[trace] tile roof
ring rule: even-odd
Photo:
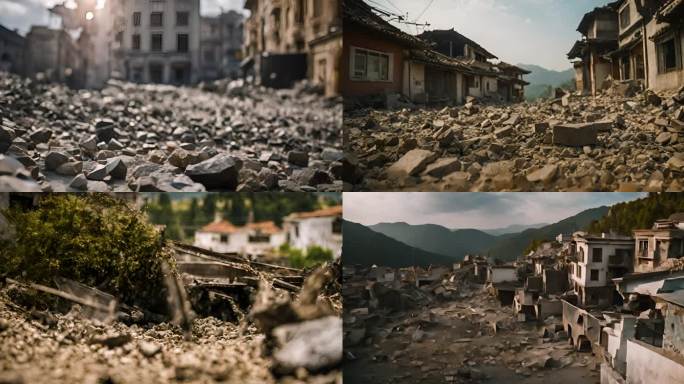
[[[386,37],[408,46],[417,48],[421,47],[428,48],[428,43],[416,37],[402,31],[385,20],[373,12],[373,8],[362,0],[343,0],[343,20],[346,30],[353,23],[372,30]]]
[[[339,206],[334,206],[321,209],[315,211],[305,212],[301,212],[290,214],[286,219],[292,220],[312,218],[338,216],[342,215],[343,210],[342,209],[342,205],[337,205]]]

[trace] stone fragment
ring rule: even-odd
[[[434,177],[441,178],[447,175],[460,170],[461,168],[461,162],[456,158],[442,158],[429,165],[424,172],[427,174]]]
[[[48,129],[40,129],[30,134],[30,138],[34,144],[47,143],[50,139],[51,138],[53,133],[52,130]]]
[[[558,170],[557,165],[549,164],[540,169],[532,172],[527,175],[527,180],[534,183],[539,182],[543,182],[541,183],[547,184],[553,181],[557,174]]]
[[[127,167],[123,161],[119,158],[112,158],[107,162],[106,167],[106,173],[111,176],[115,180],[125,180],[127,175]]]
[[[300,151],[292,151],[288,153],[288,162],[297,166],[302,167],[306,167],[308,166],[309,158],[308,154],[304,152]]]
[[[595,145],[597,142],[598,131],[595,123],[579,123],[571,124],[565,123],[567,124],[558,124],[553,126],[553,144],[566,146],[581,147],[588,145]]]
[[[405,155],[390,167],[387,172],[389,177],[398,177],[398,178],[417,175],[419,173],[430,163],[436,158],[436,154],[428,150],[414,149],[405,154]]]
[[[107,143],[115,137],[115,133],[114,128],[115,128],[114,121],[110,119],[100,119],[95,121],[95,126],[96,134],[99,142],[103,142]]]
[[[75,189],[84,191],[87,190],[88,182],[86,176],[83,174],[78,174],[72,180],[69,184],[69,187]]]
[[[277,373],[285,374],[293,372],[299,368],[303,368],[310,372],[317,372],[327,368],[336,366],[341,362],[343,351],[343,344],[342,319],[336,316],[329,316],[314,320],[306,321],[301,323],[281,325],[273,329],[272,333],[277,347],[273,355]]]
[[[220,154],[200,163],[188,166],[184,173],[194,181],[202,184],[208,189],[235,190],[238,184],[238,177],[242,162],[238,159],[226,154]]]
[[[47,170],[53,171],[57,169],[61,165],[69,161],[69,156],[67,153],[60,151],[52,151],[47,154],[45,161],[45,166]]]

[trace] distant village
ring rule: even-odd
[[[324,88],[326,95],[335,96],[338,92],[337,64],[341,49],[341,29],[337,7],[330,7],[317,0],[289,0],[277,1],[247,0],[244,5],[248,17],[232,9],[210,17],[200,15],[200,0],[152,2],[131,0],[107,1],[99,9],[94,0],[78,0],[78,8],[68,8],[62,3],[49,9],[50,14],[62,21],[59,30],[34,24],[25,37],[0,25],[0,69],[36,79],[62,82],[76,88],[102,88],[110,78],[140,83],[157,83],[179,85],[192,85],[204,81],[244,77],[270,87],[291,87],[295,81],[306,79]]]
[[[512,308],[513,320],[519,323],[537,323],[543,331],[540,335],[544,343],[568,340],[574,350],[580,353],[591,353],[600,365],[601,384],[636,383],[680,383],[684,374],[684,259],[684,213],[679,213],[655,222],[651,228],[634,230],[631,236],[623,236],[612,233],[591,234],[584,232],[561,234],[553,241],[544,242],[536,249],[513,263],[496,263],[484,256],[469,256],[451,266],[415,267],[396,269],[380,266],[366,267],[344,265],[347,321],[346,339],[352,346],[368,334],[360,331],[358,325],[373,322],[373,313],[382,308],[405,310],[414,298],[429,296],[447,302],[469,297],[479,289],[494,297],[502,308]],[[560,364],[549,355],[531,369],[545,369]],[[471,370],[455,372],[453,376],[471,377]],[[364,282],[354,282],[354,276],[364,276]],[[495,335],[500,323],[493,322]],[[360,289],[366,293],[359,297]],[[471,292],[465,285],[473,287]]]
[[[265,257],[272,256],[280,247],[286,244],[294,248],[306,251],[310,246],[318,246],[330,250],[336,258],[341,255],[342,241],[342,206],[335,206],[308,212],[296,212],[285,217],[283,228],[279,227],[272,221],[256,222],[252,220],[243,226],[234,225],[229,221],[218,217],[211,223],[197,230],[195,234],[194,246],[221,253],[238,253],[254,257],[258,256]]]

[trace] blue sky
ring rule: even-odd
[[[512,63],[537,64],[549,69],[563,70],[571,67],[565,55],[580,36],[576,29],[583,15],[595,7],[605,5],[609,0],[365,0],[372,5],[378,5],[385,9],[404,14],[408,13],[411,22],[431,3],[428,9],[418,22],[431,24],[430,29],[455,29],[481,45],[504,61]],[[415,27],[403,25],[402,29],[413,34],[417,33]]]
[[[609,206],[620,202],[634,200],[647,195],[642,193],[428,193],[424,192],[408,193],[343,193],[344,219],[370,226],[382,222],[406,222],[410,224],[436,224],[451,228],[465,228],[488,229],[500,228],[515,224],[528,225],[542,223],[553,223],[574,215],[584,210],[605,205]]]
[[[18,29],[23,36],[29,30],[31,25],[47,25],[55,27],[59,27],[59,19],[56,17],[51,17],[46,8],[63,2],[63,0],[0,0],[0,24],[10,29]],[[245,0],[200,0],[201,14],[206,15],[219,14],[221,6],[226,10],[235,9],[241,11]],[[97,0],[102,2],[105,0]]]

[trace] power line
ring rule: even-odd
[[[394,4],[391,0],[384,0],[388,3],[395,9],[401,13],[404,13],[401,9]]]
[[[426,7],[424,9],[419,15],[419,16],[415,18],[414,22],[417,22],[427,11],[434,2],[434,0],[430,0]]]

